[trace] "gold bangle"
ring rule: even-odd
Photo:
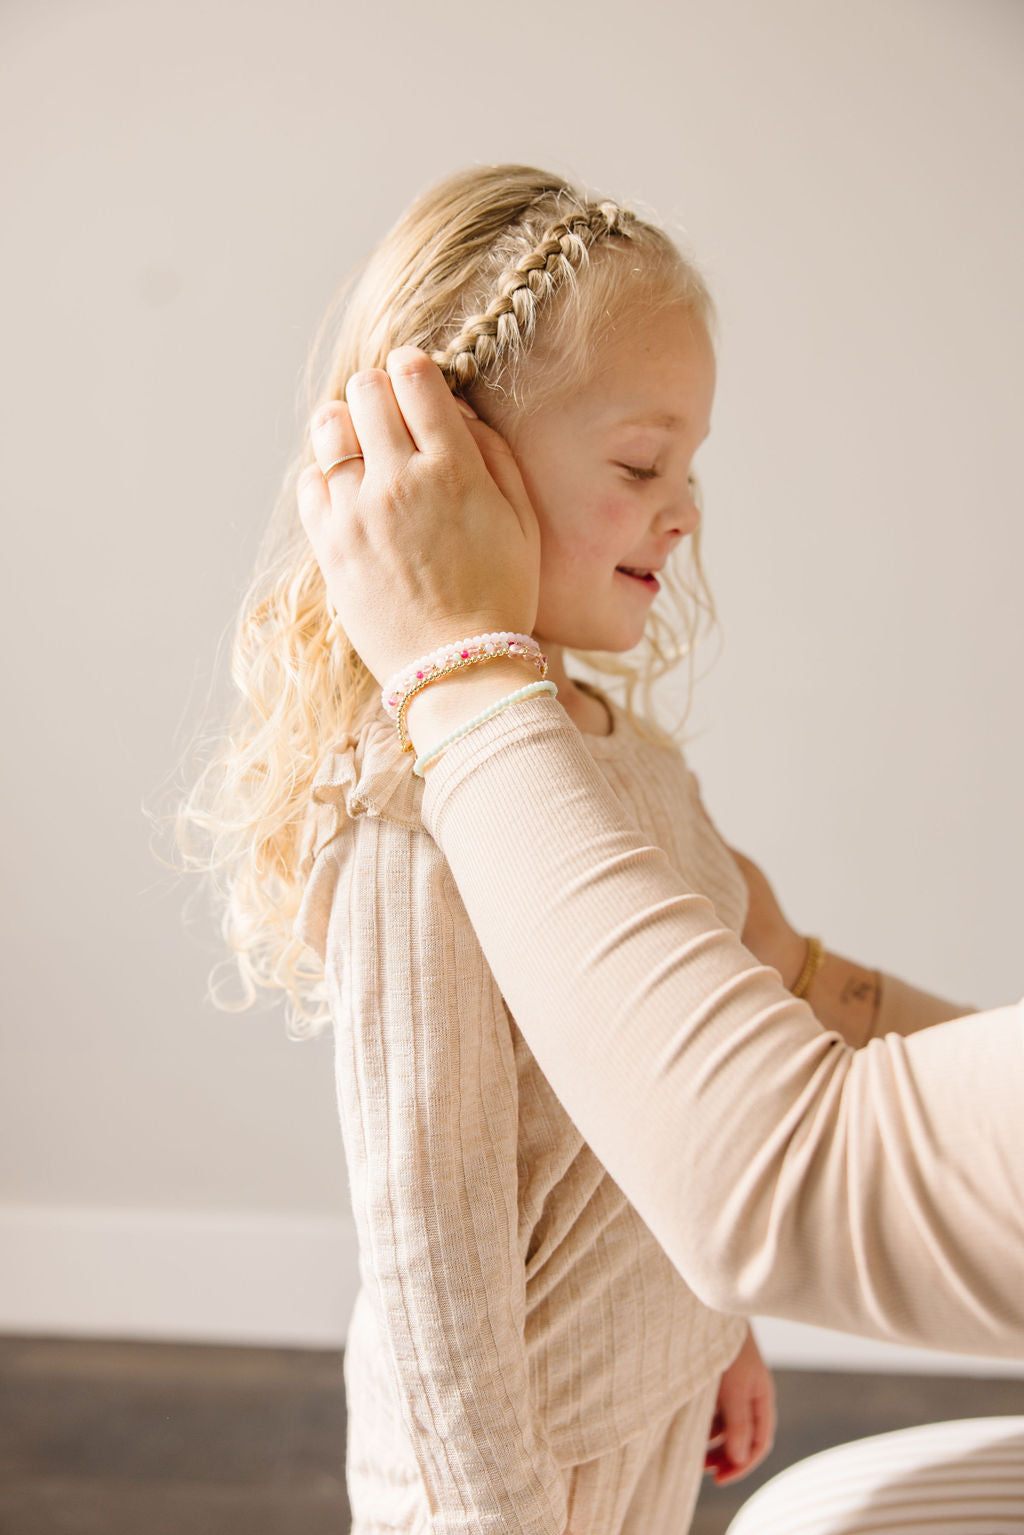
[[[803,997],[823,964],[825,956],[825,951],[820,938],[812,936],[808,938],[808,953],[803,967],[794,985],[790,988],[793,995],[798,998]]]

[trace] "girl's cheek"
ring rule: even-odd
[[[595,547],[610,535],[614,537],[635,527],[638,519],[638,511],[636,501],[624,496],[610,495],[599,499],[594,520]]]
[[[574,564],[594,557],[605,558],[609,544],[635,536],[638,518],[636,501],[623,494],[582,495],[570,485],[564,497],[551,503],[534,501],[540,531],[542,559],[546,551],[551,558],[568,559]]]

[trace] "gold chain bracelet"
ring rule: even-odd
[[[534,664],[533,657],[510,655],[506,648],[493,654],[487,653],[458,659],[449,665],[417,682],[403,697],[396,721],[401,750],[406,753],[414,750],[414,745],[408,738],[405,728],[405,718],[411,699],[426,687],[443,678],[467,667],[491,661],[524,659]],[[545,678],[547,671],[546,658],[541,656],[540,677]]]
[[[824,962],[825,952],[821,939],[813,936],[808,938],[808,953],[803,967],[794,985],[790,988],[793,995],[799,998],[804,996]]]

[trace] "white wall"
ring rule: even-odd
[[[318,318],[340,278],[422,187],[472,161],[521,160],[560,170],[684,229],[711,278],[724,321],[713,435],[703,452],[707,557],[727,646],[698,693],[691,758],[722,831],[767,866],[793,919],[837,949],[979,1006],[1021,995],[1022,734],[1021,487],[1024,225],[1020,209],[1024,9],[998,0],[715,0],[602,6],[294,2],[7,4],[0,16],[5,441],[0,470],[9,583],[2,609],[8,697],[4,1054],[0,1109],[0,1329],[322,1345],[342,1338],[356,1276],[328,1041],[290,1046],[278,1010],[226,1016],[202,1002],[208,966],[222,954],[214,927],[182,931],[183,888],[153,860],[145,816],[216,672],[214,658],[301,423],[295,405],[300,370]],[[776,1360],[906,1362],[863,1342],[771,1327],[764,1332]]]

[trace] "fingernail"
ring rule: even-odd
[[[456,399],[456,403],[466,416],[473,419],[479,419],[477,414],[467,402],[461,399]]]
[[[363,369],[351,375],[346,384],[346,393],[349,388],[356,388],[360,389],[378,385],[381,370]]]

